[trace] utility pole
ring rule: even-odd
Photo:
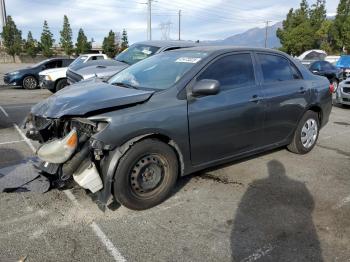
[[[1,11],[0,9],[1,26],[1,32],[2,30],[2,26],[3,28],[6,24],[6,13],[5,0],[0,0],[0,7]]]
[[[266,23],[265,34],[265,48],[267,48],[267,44],[268,30],[269,23],[273,21],[266,20],[268,21],[264,22]]]
[[[148,9],[148,13],[147,30],[147,38],[148,40],[152,40],[152,1],[154,0],[148,0],[147,3]]]
[[[179,10],[178,13],[178,39],[180,42],[181,38],[181,10]]]

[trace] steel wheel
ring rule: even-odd
[[[167,173],[167,168],[166,160],[161,156],[157,154],[151,154],[143,157],[138,161],[136,163],[131,169],[130,176],[130,183],[132,191],[136,196],[141,197],[146,197],[150,196],[154,193],[156,193],[157,189],[160,187],[165,174]]]
[[[26,89],[36,89],[38,84],[37,85],[37,80],[32,76],[28,76],[24,78],[23,83],[23,87]]]
[[[308,149],[309,148],[313,146],[317,138],[318,132],[318,126],[315,120],[316,119],[308,119],[305,123],[301,131],[301,141],[303,146]]]

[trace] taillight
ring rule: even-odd
[[[329,89],[330,93],[334,93],[335,92],[335,88],[333,84],[332,83],[329,85]]]

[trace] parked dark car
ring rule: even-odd
[[[39,73],[44,70],[55,68],[66,67],[73,61],[73,59],[63,58],[51,58],[53,59],[48,59],[27,68],[21,69],[11,72],[4,74],[4,83],[8,85],[21,86],[26,89],[37,89],[39,82]]]
[[[336,67],[342,70],[343,71],[344,79],[350,77],[350,55],[342,55],[339,59],[336,64]]]
[[[67,87],[33,107],[27,119],[27,137],[42,142],[37,154],[42,162],[40,168],[64,181],[73,177],[78,184],[96,193],[100,205],[104,206],[113,193],[116,200],[130,209],[146,209],[158,204],[168,197],[178,177],[219,164],[275,148],[287,146],[290,151],[300,154],[308,153],[315,146],[320,130],[328,121],[332,106],[332,98],[329,88],[329,81],[324,77],[314,75],[301,64],[284,53],[268,49],[225,47],[197,47],[166,52],[156,55],[135,64],[115,75],[106,82],[95,79]]]
[[[103,79],[107,79],[118,72],[129,66],[149,57],[162,52],[167,51],[173,50],[181,48],[192,47],[196,45],[196,43],[189,41],[155,41],[145,41],[136,43],[132,45],[121,53],[117,55],[114,59],[110,59],[97,61],[93,61],[85,63],[78,67],[73,68],[69,67],[66,74],[69,84],[73,84],[77,82],[95,77]]]
[[[334,87],[335,92],[338,87],[339,83],[344,80],[344,78],[343,71],[330,63],[326,61],[316,61],[311,64],[309,68],[311,72],[317,75],[319,75],[327,77],[330,82]]]

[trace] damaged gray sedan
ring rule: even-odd
[[[46,175],[57,177],[57,183],[62,186],[73,179],[81,186],[96,194],[100,206],[104,207],[113,196],[120,203],[129,208],[139,210],[146,209],[161,203],[170,195],[178,177],[225,162],[278,147],[287,145],[292,152],[303,154],[309,152],[315,145],[320,129],[327,123],[332,105],[328,80],[312,74],[301,65],[282,52],[264,49],[217,47],[197,47],[184,50],[176,50],[156,55],[131,66],[115,75],[105,82],[95,79],[81,82],[60,91],[33,107],[26,121],[27,137],[42,143],[36,154],[41,160],[39,167]]]

